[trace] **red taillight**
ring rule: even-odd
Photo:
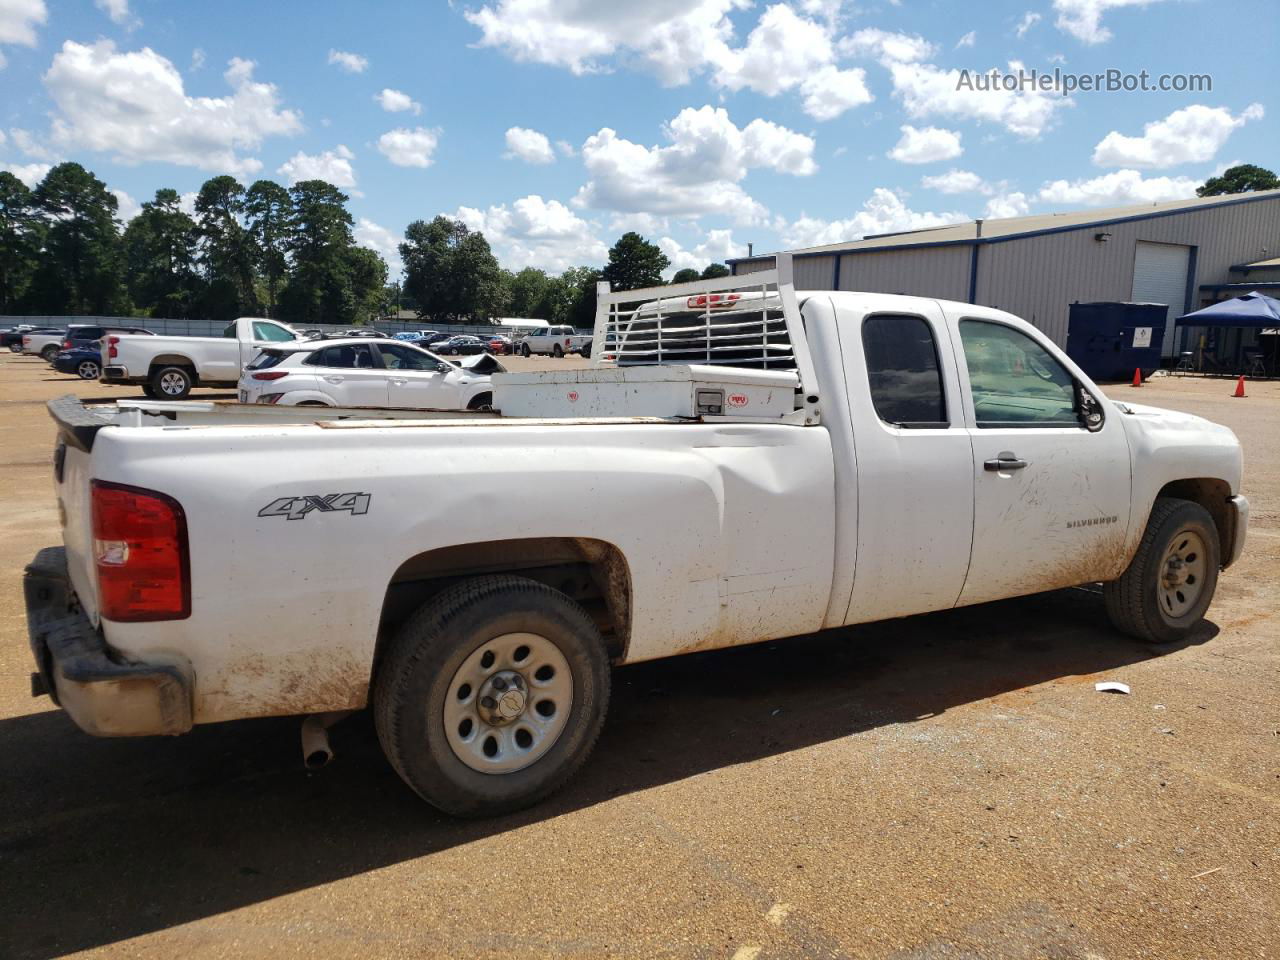
[[[262,381],[271,381],[280,379],[288,375],[287,371],[265,371],[263,372],[256,372],[251,374],[251,379]]]
[[[108,348],[108,358],[113,359],[117,358],[118,356],[117,344],[119,343],[119,337],[115,336],[110,336],[107,338]]]
[[[189,558],[185,515],[178,501],[157,492],[96,480],[91,484],[91,502],[94,558],[98,579],[101,617],[120,622],[140,622],[188,618],[191,611]]]
[[[24,347],[30,344],[32,338],[29,336],[22,336],[22,342]]]
[[[71,340],[67,338],[62,344],[62,350],[70,350],[73,345]]]

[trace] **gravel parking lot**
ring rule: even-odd
[[[37,549],[60,539],[48,468],[55,431],[41,404],[60,393],[117,398],[141,394],[56,375],[39,359],[0,355],[0,949],[0,958],[52,957],[77,952],[145,957],[675,957],[755,960],[777,957],[1011,958],[1270,957],[1280,953],[1280,791],[1280,383],[1250,383],[1248,399],[1230,399],[1231,381],[1159,378],[1140,390],[1118,385],[1112,396],[1198,413],[1231,426],[1243,440],[1253,520],[1243,561],[1224,576],[1204,634],[1183,647],[1152,649],[1112,632],[1096,589],[1078,589],[769,644],[619,668],[609,723],[586,772],[548,803],[519,815],[477,823],[449,820],[421,804],[382,759],[370,720],[361,714],[334,728],[335,763],[314,774],[302,769],[296,718],[223,724],[174,739],[93,740],[30,691],[20,572]],[[1095,693],[1099,678],[1131,684],[1130,697]],[[532,357],[512,369],[581,363]]]

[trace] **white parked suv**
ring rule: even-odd
[[[584,343],[589,340],[590,336],[577,334],[572,326],[565,325],[549,327],[545,330],[528,334],[521,341],[517,349],[525,358],[535,354],[544,354],[559,357],[569,353],[580,352]]]
[[[469,357],[458,366],[417,347],[391,340],[351,338],[294,343],[284,343],[264,349],[246,368],[239,383],[239,398],[242,403],[353,407],[383,407],[464,410],[488,409],[493,401],[489,373],[504,369],[492,356]]]

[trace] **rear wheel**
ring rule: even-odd
[[[60,348],[54,344],[50,344],[41,349],[40,356],[46,361],[51,363],[60,351]]]
[[[520,577],[501,575],[475,578],[456,585],[423,606],[398,632],[376,675],[373,700],[378,735],[388,759],[412,789],[437,808],[458,816],[492,816],[531,805],[558,789],[583,765],[600,733],[608,703],[610,675],[604,643],[587,613],[569,597],[540,583]]]
[[[160,399],[173,400],[186,399],[194,385],[194,381],[190,371],[182,367],[168,366],[155,370],[150,379],[151,395]]]
[[[525,358],[529,358],[531,355],[531,350],[528,344],[526,343],[521,345],[521,355]]]
[[[95,380],[99,378],[100,370],[98,363],[90,360],[84,360],[78,364],[76,370],[77,374],[81,379],[90,380]]]
[[[1217,530],[1209,513],[1197,503],[1173,498],[1161,498],[1156,501],[1137,552],[1125,573],[1117,580],[1104,585],[1106,608],[1112,623],[1123,632],[1152,643],[1172,643],[1186,639],[1200,624],[1215,592],[1220,563],[1220,546]]]
[[[552,353],[554,357],[558,358],[562,358],[564,354],[563,350],[559,344],[554,344]]]

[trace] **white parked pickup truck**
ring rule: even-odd
[[[1115,627],[1147,642],[1179,642],[1201,624],[1221,571],[1240,556],[1247,525],[1240,444],[1229,429],[1189,415],[1112,401],[1038,330],[999,309],[904,296],[792,290],[787,258],[776,271],[600,297],[594,341],[612,360],[588,369],[494,376],[497,414],[446,414],[148,403],[91,408],[68,396],[49,405],[59,429],[53,474],[65,545],[43,550],[26,571],[26,604],[38,691],[48,691],[84,730],[99,735],[181,734],[197,724],[276,715],[309,715],[310,754],[324,756],[322,727],[338,712],[371,707],[387,758],[417,794],[452,814],[481,816],[530,804],[556,789],[583,764],[602,727],[612,666],[1098,582]],[[552,488],[559,496],[532,501],[516,492]]]
[[[306,339],[286,324],[264,318],[242,317],[228,324],[221,337],[112,335],[105,338],[100,380],[105,383],[141,384],[147,396],[171,400],[185,399],[194,386],[235,387],[243,370],[264,346]]]
[[[544,330],[532,332],[523,337],[516,348],[525,357],[538,354],[560,357],[573,352],[580,352],[583,345],[591,337],[577,334],[573,327],[566,325],[549,327]]]

